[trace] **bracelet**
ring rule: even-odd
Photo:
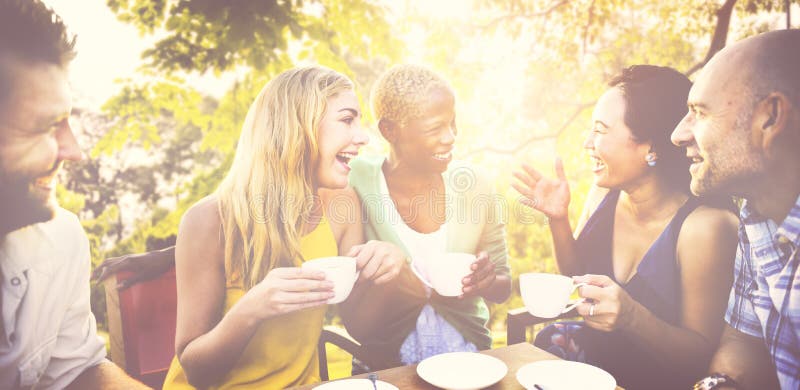
[[[723,385],[734,389],[742,389],[742,387],[733,379],[729,376],[723,373],[714,373],[704,378],[703,378],[694,384],[693,389],[696,390],[707,390],[716,389],[722,387]]]

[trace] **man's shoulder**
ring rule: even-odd
[[[74,240],[79,239],[84,239],[86,235],[78,216],[70,211],[59,207],[55,212],[54,218],[41,224],[40,228],[47,236],[51,237],[57,241],[62,242],[66,239]]]
[[[41,223],[36,226],[36,235],[42,240],[31,244],[36,245],[39,251],[34,252],[46,257],[45,253],[51,252],[55,254],[60,258],[65,256],[72,257],[77,256],[82,257],[82,253],[87,253],[88,239],[77,215],[65,209],[59,207],[56,210],[52,219],[46,222]]]
[[[33,224],[22,228],[9,234],[4,242],[5,246],[12,246],[19,245],[43,247],[48,245],[55,246],[60,246],[58,244],[66,242],[73,242],[77,239],[85,239],[86,236],[78,218],[74,213],[59,207],[55,210],[54,215],[50,220]]]
[[[55,216],[50,222],[51,222],[57,225],[61,228],[83,230],[78,216],[72,212],[61,207],[58,207],[55,212]]]

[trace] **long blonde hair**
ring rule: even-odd
[[[216,192],[223,224],[225,267],[229,280],[249,289],[261,281],[269,271],[279,265],[295,265],[301,258],[299,240],[314,207],[314,170],[318,157],[317,135],[320,122],[326,110],[328,98],[344,91],[353,89],[353,83],[345,76],[330,69],[319,67],[305,67],[285,71],[266,84],[250,107],[244,123],[231,168]]]

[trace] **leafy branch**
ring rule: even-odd
[[[524,140],[516,146],[512,148],[480,147],[469,151],[462,155],[461,158],[466,158],[473,155],[485,152],[514,155],[525,149],[529,145],[536,142],[558,138],[578,117],[583,111],[594,106],[597,101],[577,104],[575,110],[569,118],[560,126],[558,130],[550,134],[532,136]]]
[[[502,22],[512,21],[518,19],[532,19],[546,16],[552,13],[562,6],[568,3],[568,0],[560,0],[555,2],[543,10],[534,12],[518,14],[508,14],[495,18],[485,25],[477,26],[478,30],[485,30],[492,29]]]
[[[716,12],[717,18],[717,22],[711,41],[709,49],[704,59],[689,69],[686,73],[688,77],[706,65],[710,59],[725,46],[729,29],[732,12],[735,4],[737,0],[727,0]]]

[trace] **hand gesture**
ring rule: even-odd
[[[245,307],[257,318],[262,320],[272,317],[308,308],[326,304],[328,300],[334,297],[333,282],[326,280],[324,272],[317,270],[307,269],[299,267],[273,268],[260,283],[247,292],[240,302],[246,302]]]
[[[372,240],[364,244],[353,246],[348,253],[348,256],[355,257],[357,264],[357,268],[360,272],[359,280],[370,280],[376,284],[382,284],[391,281],[399,274],[401,269],[406,263],[407,257],[403,251],[395,245],[388,242]]]
[[[473,294],[480,294],[481,291],[490,286],[496,279],[495,266],[490,260],[487,252],[483,251],[477,255],[476,261],[471,266],[472,273],[462,280],[463,288],[463,294],[458,298],[462,298]]]
[[[562,160],[558,157],[555,162],[555,170],[558,178],[553,179],[542,176],[539,172],[530,166],[523,163],[521,171],[514,172],[514,176],[519,182],[512,183],[512,187],[518,191],[523,197],[520,201],[521,203],[545,214],[548,218],[555,219],[567,218],[570,199],[570,190],[567,182]]]
[[[604,275],[586,275],[573,277],[574,283],[588,283],[579,289],[579,294],[588,300],[577,306],[577,312],[582,315],[586,324],[591,327],[599,330],[608,332],[629,327],[633,320],[635,307],[638,303],[620,286],[608,277]]]
[[[135,274],[127,279],[119,282],[117,285],[117,290],[123,290],[139,282],[149,280],[155,278],[170,269],[174,264],[174,246],[167,249],[145,253],[128,255],[106,259],[92,272],[91,279],[100,282],[114,274],[121,271],[127,271],[132,272]]]

